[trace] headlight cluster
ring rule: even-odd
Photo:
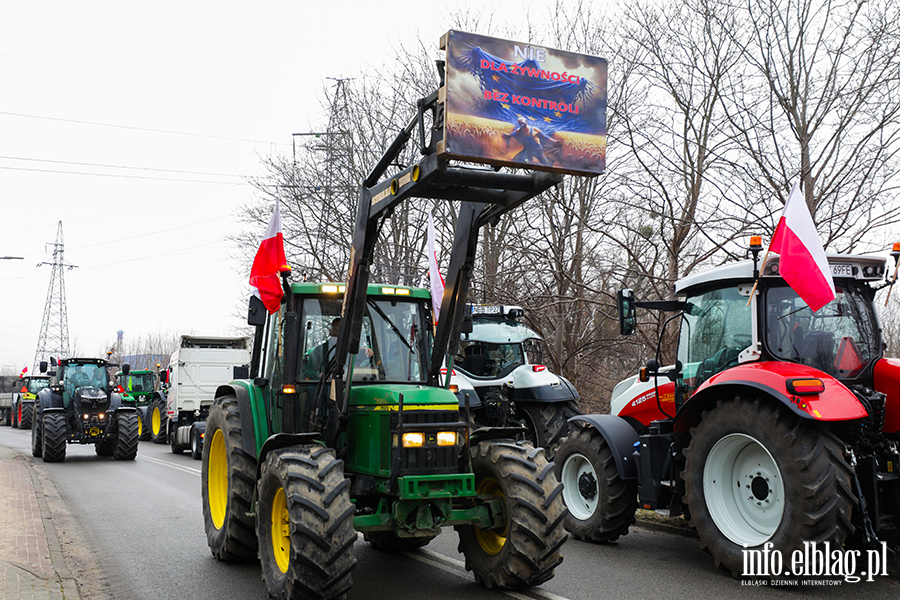
[[[403,448],[413,448],[426,446],[454,446],[457,442],[457,433],[454,431],[441,431],[434,433],[410,432],[402,433],[401,440]]]

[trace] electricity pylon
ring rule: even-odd
[[[36,266],[50,265],[52,270],[34,362],[34,368],[37,373],[41,361],[48,360],[52,356],[58,358],[67,357],[70,352],[64,279],[64,270],[75,269],[74,265],[64,264],[64,249],[62,221],[59,221],[56,240],[53,246],[53,262],[41,262]]]

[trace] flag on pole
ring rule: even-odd
[[[28,369],[27,365],[25,365],[22,370],[20,374],[20,378],[23,378],[28,371]]]
[[[795,184],[785,205],[783,213],[770,244],[769,251],[780,254],[779,273],[790,286],[807,304],[814,312],[833,300],[836,295],[830,267],[814,223],[800,189],[799,184]]]
[[[284,249],[283,236],[279,200],[276,198],[274,211],[255,257],[251,270],[249,284],[255,288],[254,295],[260,298],[270,315],[279,310],[283,294],[282,284],[278,274],[292,270],[287,264]]]
[[[435,234],[432,213],[428,213],[428,220],[427,239],[428,251],[429,273],[432,302],[434,313],[435,323],[439,319],[439,315],[444,291],[444,281],[437,264],[437,258],[435,242]]]

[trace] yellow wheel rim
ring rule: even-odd
[[[208,499],[211,516],[216,529],[221,529],[224,524],[228,497],[228,471],[227,454],[222,429],[217,429],[213,435],[208,456]]]
[[[502,550],[506,543],[508,532],[508,519],[504,526],[502,534],[495,531],[495,530],[475,528],[475,535],[483,551],[490,555],[496,555]],[[478,486],[477,492],[481,495],[491,495],[500,498],[505,506],[505,496],[498,481],[492,478],[487,478],[481,482]]]
[[[139,438],[142,434],[142,420],[139,414],[138,423],[138,436]]]
[[[290,540],[290,523],[286,500],[284,489],[280,486],[275,495],[272,502],[271,524],[272,536],[272,550],[277,564],[282,573],[286,573],[289,565],[291,541]]]
[[[154,436],[156,436],[159,434],[161,427],[161,416],[158,407],[154,407],[152,410],[152,418],[151,431]]]

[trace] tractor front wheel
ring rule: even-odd
[[[257,541],[254,518],[250,515],[256,477],[256,461],[243,450],[241,422],[237,401],[234,397],[226,396],[217,399],[210,409],[207,420],[207,442],[202,449],[201,486],[205,528],[210,549],[217,559],[233,561],[257,558]]]
[[[499,440],[479,443],[470,449],[476,489],[481,496],[494,496],[502,501],[504,521],[502,526],[493,529],[481,528],[472,525],[456,527],[460,539],[459,550],[464,553],[466,570],[473,571],[476,581],[487,588],[520,588],[538,585],[552,578],[556,567],[562,560],[560,550],[567,537],[563,524],[566,512],[561,496],[562,488],[556,477],[552,463],[548,463],[543,448],[534,448],[531,443]]]
[[[43,426],[42,428],[43,421],[41,412],[37,412],[34,419],[32,421],[32,425],[31,448],[33,457],[37,458],[41,458],[43,453]]]
[[[568,434],[569,428],[568,419],[581,414],[575,401],[553,402],[529,402],[517,401],[518,411],[523,412],[529,431],[529,439],[535,447],[543,447],[547,452],[548,457],[554,457],[563,438]]]
[[[156,397],[151,405],[149,410],[150,416],[150,433],[152,441],[157,444],[164,444],[168,443],[167,434],[168,418],[166,406],[160,397]]]
[[[576,539],[595,542],[612,542],[627,534],[630,525],[634,524],[637,505],[637,488],[636,481],[623,480],[619,475],[610,446],[599,432],[593,427],[575,426],[569,436],[563,440],[556,458],[556,464],[560,481],[564,485],[562,495],[569,513],[565,521],[566,527]]]
[[[44,462],[61,462],[65,460],[66,452],[66,440],[67,434],[65,414],[57,412],[47,413],[43,414],[42,451],[42,457]]]
[[[33,416],[34,404],[29,402],[30,403],[21,403],[20,417],[18,421],[18,429],[27,429],[31,428],[32,416]]]
[[[128,411],[116,413],[118,432],[115,442],[113,457],[117,460],[134,460],[137,454],[139,438],[139,429],[140,415],[135,411]]]
[[[357,536],[353,526],[354,507],[349,496],[350,481],[343,476],[343,461],[337,459],[333,450],[317,445],[306,445],[271,451],[262,467],[259,491],[257,529],[260,563],[270,597],[283,599],[318,598],[324,600],[343,598],[352,585],[352,570],[356,564],[352,548]]]
[[[819,424],[801,419],[772,400],[736,398],[718,403],[704,412],[698,425],[691,429],[691,442],[685,450],[686,464],[683,476],[686,488],[685,500],[690,510],[690,523],[697,531],[703,548],[712,555],[717,565],[728,570],[736,577],[742,576],[744,551],[772,543],[782,556],[791,556],[808,542],[840,548],[853,528],[850,518],[856,499],[852,491],[852,471],[843,457],[841,442]]]

